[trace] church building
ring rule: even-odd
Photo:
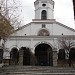
[[[60,62],[58,62],[58,59],[59,58],[64,59],[64,61],[65,63],[65,59],[68,59],[69,57],[68,55],[68,58],[63,54],[64,55],[58,56],[59,52],[63,52],[64,54],[64,49],[63,51],[58,51],[61,50],[62,50],[61,45],[62,42],[65,40],[65,42],[68,42],[69,40],[69,43],[73,41],[74,43],[75,39],[75,30],[58,22],[54,19],[54,1],[52,0],[37,0],[34,2],[35,10],[35,18],[31,20],[33,21],[19,28],[9,37],[7,39],[5,43],[5,49],[6,49],[3,55],[3,59],[4,61],[2,62],[7,63],[7,61],[9,61],[9,65],[13,64],[24,65],[30,65],[47,66],[58,66],[58,63],[60,64]],[[63,56],[64,56],[64,58],[60,58]],[[61,41],[61,43],[59,42]]]

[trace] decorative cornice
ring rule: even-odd
[[[35,36],[11,36],[8,38],[18,38],[16,39],[21,38],[28,39],[35,38],[42,39],[46,39],[57,38],[55,39],[59,38],[70,39],[74,39],[75,41],[75,35],[56,35],[44,36],[39,36],[33,35]]]
[[[63,24],[58,22],[54,19],[40,20],[42,19],[32,19],[32,22],[29,23],[21,27],[16,30],[15,31],[15,32],[20,30],[30,25],[32,25],[32,23],[40,24],[44,23],[45,24],[57,24],[66,28],[74,32],[75,32],[75,29],[69,27]]]
[[[35,5],[39,4],[39,2],[44,3],[45,1],[45,3],[49,2],[50,4],[54,5],[54,1],[52,0],[37,0],[34,2],[34,6]]]
[[[37,23],[43,23],[41,22],[46,23],[54,23],[55,21],[55,19],[49,19],[45,20],[37,19],[32,19],[32,22]]]
[[[29,23],[20,27],[16,30],[15,31],[15,32],[20,30],[30,25],[31,25],[32,22]]]
[[[55,23],[68,29],[75,32],[75,29],[69,27],[63,24],[56,21]]]

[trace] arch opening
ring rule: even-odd
[[[53,54],[51,46],[47,45],[49,44],[41,43],[43,44],[38,44],[40,45],[36,46],[35,51],[36,61],[36,65],[43,66],[53,66]]]
[[[63,49],[59,49],[58,58],[58,60],[65,60],[65,50]]]
[[[45,10],[44,9],[41,13],[41,18],[42,20],[46,20],[47,18],[47,11]]]
[[[71,48],[69,52],[69,60],[75,60],[75,48]]]
[[[10,65],[17,65],[18,63],[19,53],[17,48],[15,47],[11,49],[10,56],[11,62],[10,60]]]

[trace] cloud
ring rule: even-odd
[[[70,27],[74,28],[74,21],[73,8],[72,1],[70,0],[55,0],[55,6],[54,11],[54,15],[57,20],[58,21]]]

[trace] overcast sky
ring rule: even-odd
[[[59,22],[70,27],[75,29],[74,21],[73,10],[72,0],[54,0],[55,4],[54,9],[54,18]],[[21,12],[23,20],[23,24],[26,24],[32,21],[32,19],[34,19],[35,12],[33,11],[35,10],[34,5],[34,1],[36,0],[21,0],[22,4],[22,14]]]

